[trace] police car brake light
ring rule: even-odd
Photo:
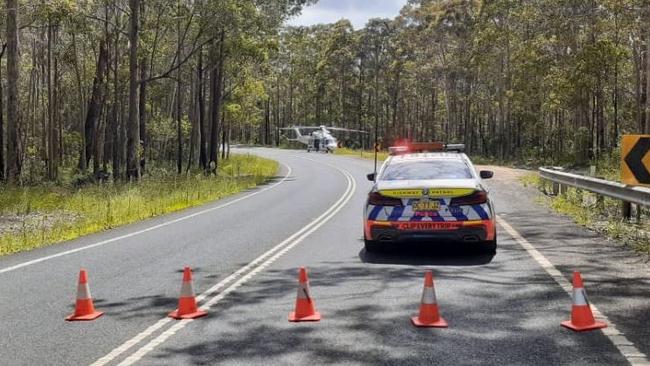
[[[455,206],[463,205],[467,205],[482,204],[487,202],[487,193],[484,191],[477,191],[469,195],[460,197],[452,198],[450,205]]]

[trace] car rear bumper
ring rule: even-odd
[[[410,222],[388,221],[373,221],[367,220],[365,227],[365,233],[366,239],[375,241],[388,242],[421,241],[446,241],[463,242],[468,243],[490,241],[495,240],[495,224],[493,220],[468,221],[444,222]]]

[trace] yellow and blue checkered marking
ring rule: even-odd
[[[442,222],[485,220],[491,219],[489,206],[487,203],[481,204],[454,206],[449,206],[451,198],[435,198],[440,204],[439,210],[423,213],[416,213],[413,209],[413,203],[418,200],[410,198],[402,199],[402,206],[382,206],[368,205],[367,210],[368,215],[367,219],[374,221],[384,221],[419,222],[423,221]]]

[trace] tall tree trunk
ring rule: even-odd
[[[104,146],[105,136],[105,132],[106,118],[100,118],[103,113],[104,98],[104,93],[102,93],[102,97],[100,103],[100,107],[98,119],[98,122],[96,126],[95,137],[95,141],[93,155],[93,171],[95,179],[100,180],[102,179],[101,166],[103,159]]]
[[[220,36],[218,54],[215,55],[214,45],[213,50],[212,65],[217,57],[217,65],[212,67],[211,76],[211,85],[210,118],[211,125],[210,138],[210,142],[209,169],[211,173],[216,173],[218,161],[219,137],[219,122],[221,114],[222,94],[223,74],[225,61],[224,48],[225,31],[222,30]]]
[[[437,102],[438,94],[437,96],[437,91],[435,88],[432,90],[431,97],[431,116],[429,129],[429,133],[427,136],[428,139],[435,140],[436,138],[436,122]]]
[[[227,149],[226,152],[226,159],[230,159],[230,149],[232,134],[232,126],[230,122],[228,125],[228,130],[226,142]],[[248,141],[250,140],[245,140]]]
[[[650,133],[650,27],[646,27],[646,89],[645,112],[645,122],[644,126],[643,133]],[[650,12],[650,9],[647,10]]]
[[[612,143],[610,143],[610,146],[618,146],[619,126],[619,66],[618,55],[615,62],[614,71],[614,81],[613,102],[614,122]]]
[[[198,122],[196,117],[197,105],[196,90],[196,86],[193,72],[190,72],[190,77],[189,84],[190,88],[189,92],[188,109],[188,118],[191,128],[189,142],[189,149],[187,165],[186,172],[188,172],[193,165],[197,162],[198,158],[196,147],[200,136],[198,128]]]
[[[270,145],[270,99],[268,96],[265,103],[264,126],[264,145]]]
[[[177,61],[176,86],[176,109],[177,131],[177,174],[182,174],[182,168],[183,144],[182,133],[182,99],[181,95],[182,91],[182,85],[181,81],[182,71],[181,73],[182,66],[181,61],[182,45],[181,22],[179,17],[177,24],[177,31],[178,35],[176,57]]]
[[[4,181],[5,177],[5,156],[4,152],[5,148],[4,141],[4,117],[3,113],[4,107],[4,100],[2,80],[2,66],[1,68],[2,61],[6,48],[6,44],[3,44],[2,49],[0,52],[0,182]]]
[[[363,76],[364,76],[364,66],[363,59],[360,59],[359,66],[359,72],[358,83],[359,87],[357,105],[357,130],[363,130],[363,124],[362,120],[363,114],[363,100],[364,88],[365,84]],[[358,135],[359,139],[359,148],[363,150],[365,148],[363,142],[364,138],[363,134],[359,133]]]
[[[276,126],[284,127],[284,123],[280,121],[281,111],[280,113],[281,106],[280,93],[281,95],[280,88],[280,79],[279,72],[276,76],[277,87],[276,88],[276,106],[275,110],[276,120]]]
[[[637,126],[638,132],[642,132],[644,128],[645,114],[643,110],[644,101],[642,100],[643,90],[643,75],[642,71],[643,65],[642,46],[634,44],[632,48],[633,53],[635,82],[635,114],[637,121]]]
[[[48,20],[47,33],[47,71],[46,75],[47,79],[46,83],[47,91],[47,140],[48,138],[47,147],[48,151],[47,155],[48,157],[46,167],[47,165],[47,178],[53,181],[56,177],[56,161],[57,159],[55,149],[56,144],[55,131],[54,108],[52,80],[52,58],[53,36],[53,25],[51,20]]]
[[[6,0],[6,9],[7,13],[6,22],[7,48],[7,77],[8,85],[7,116],[7,181],[14,184],[20,177],[21,172],[20,149],[20,143],[18,134],[19,124],[19,113],[18,109],[19,101],[18,87],[19,81],[19,68],[20,56],[18,51],[17,16],[17,0]]]
[[[294,97],[294,80],[293,71],[290,71],[289,84],[289,96],[288,111],[289,112],[285,113],[287,119],[287,123],[288,125],[292,125],[294,124],[293,119]]]
[[[79,170],[85,173],[87,166],[86,144],[85,127],[84,120],[85,116],[84,109],[84,96],[80,69],[76,41],[76,35],[73,31],[72,36],[73,61],[77,91],[77,95],[79,104],[79,131],[82,138],[78,166]]]
[[[183,141],[182,136],[182,108],[181,87],[180,76],[181,78],[180,67],[179,67],[177,75],[178,78],[176,84],[176,109],[177,135],[177,174],[181,174],[182,172]]]
[[[139,159],[140,135],[138,116],[138,66],[139,20],[140,0],[129,0],[129,9],[131,13],[130,19],[129,36],[130,49],[129,54],[129,106],[127,126],[127,179],[132,180],[140,180],[140,163]]]
[[[36,112],[40,111],[40,118],[36,117],[41,123],[41,143],[40,148],[43,161],[47,162],[49,158],[48,155],[49,151],[48,146],[49,141],[47,131],[48,131],[47,108],[40,108],[36,107]],[[40,100],[38,106],[46,106],[47,102],[46,98],[47,94],[46,85],[47,87],[46,66],[45,54],[39,51],[38,56],[40,71],[39,94]],[[46,39],[45,30],[42,35],[43,39]]]
[[[207,129],[205,123],[205,95],[203,61],[203,51],[201,48],[198,53],[197,78],[198,115],[198,119],[200,135],[199,142],[199,162],[202,169],[206,170],[208,162],[207,159]]]
[[[113,163],[112,170],[114,182],[123,178],[122,171],[123,140],[122,137],[122,112],[120,107],[121,105],[121,97],[120,93],[121,87],[119,80],[119,42],[120,34],[116,31],[114,34],[114,42],[113,46],[114,50],[113,61],[113,98],[111,106],[111,113],[113,138],[112,147],[113,156],[112,157]],[[119,17],[116,11],[116,24],[119,28]]]
[[[64,152],[63,131],[64,133],[63,124],[62,111],[60,94],[61,82],[59,63],[58,56],[55,55],[54,60],[54,77],[53,81],[54,85],[53,92],[54,108],[55,140],[57,141],[55,150],[56,162],[55,176],[58,175],[58,166],[63,163],[64,156],[65,150]],[[55,32],[55,41],[57,36]]]
[[[147,93],[147,71],[148,67],[147,62],[147,56],[143,55],[140,59],[140,79],[141,81],[139,85],[139,105],[138,109],[139,115],[139,135],[142,146],[142,154],[140,162],[141,174],[144,174],[146,162],[146,154],[148,150],[147,125],[146,107]],[[144,26],[146,5],[146,1],[140,4],[140,11],[141,25]]]
[[[144,173],[146,166],[146,154],[149,148],[146,128],[147,124],[146,106],[147,94],[147,82],[145,81],[147,77],[147,61],[146,57],[141,58],[140,71],[140,77],[142,81],[139,87],[139,100],[138,104],[139,118],[139,134],[142,147],[142,154],[140,162],[141,173]]]
[[[101,113],[104,88],[104,79],[108,64],[108,53],[105,41],[102,40],[99,47],[99,52],[95,76],[93,80],[93,84],[90,98],[88,102],[87,111],[84,125],[85,147],[85,154],[86,160],[84,166],[88,166],[91,158],[96,150],[95,147],[97,144],[97,123]],[[97,162],[94,165],[101,163]]]
[[[229,126],[227,125],[226,121],[226,117],[225,108],[222,108],[222,114],[221,121],[222,131],[221,152],[221,156],[222,160],[226,159],[226,138],[228,131]]]

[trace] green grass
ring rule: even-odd
[[[621,202],[613,199],[604,198],[599,201],[595,194],[569,187],[564,194],[556,196],[540,196],[537,202],[551,208],[559,213],[569,216],[578,224],[596,232],[610,239],[614,239],[631,247],[638,252],[650,256],[650,218],[647,211],[640,213],[638,222],[634,218],[630,221],[623,218],[621,214]],[[548,192],[551,188],[551,183],[544,183],[537,173],[531,173],[520,178],[521,183],[525,186],[534,186]]]
[[[621,177],[620,167],[621,168],[620,148],[615,148],[611,153],[600,158],[596,160],[594,164],[596,167],[596,176],[607,180],[616,181],[620,181]]]
[[[540,188],[543,182],[542,181],[537,172],[531,172],[519,177],[519,181],[521,182],[524,187],[532,186]]]
[[[350,156],[359,157],[361,158],[373,160],[375,154],[373,150],[360,150],[345,148],[339,148],[335,150],[335,155]],[[378,154],[378,161],[383,161],[388,158],[389,155],[387,151],[380,151]]]
[[[0,255],[28,250],[76,238],[88,234],[101,231],[220,199],[263,183],[275,175],[279,165],[273,161],[247,155],[235,155],[220,164],[218,177],[207,177],[199,172],[185,176],[147,177],[137,184],[120,183],[116,184],[92,185],[77,189],[71,187],[51,186],[25,187],[9,188],[0,186],[0,219],[10,217],[23,218],[19,229],[0,235]]]

